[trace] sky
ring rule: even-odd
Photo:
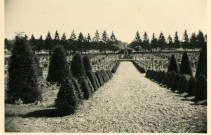
[[[53,38],[57,29],[61,37],[64,32],[65,32],[68,39],[73,29],[77,36],[81,31],[86,37],[89,32],[92,39],[97,29],[99,33],[102,37],[102,33],[105,29],[110,37],[112,31],[113,31],[117,39],[129,43],[134,40],[136,31],[139,31],[142,39],[145,31],[146,31],[150,40],[153,32],[157,38],[162,31],[167,40],[169,33],[173,38],[176,31],[178,32],[180,41],[182,39],[184,30],[188,30],[189,38],[192,32],[198,33],[200,29],[203,33],[207,33],[207,28],[206,24],[207,20],[207,0],[5,0],[5,38],[13,39],[16,32],[25,32],[30,37],[33,32],[35,38],[39,38],[41,34],[45,40],[46,36],[49,30]]]

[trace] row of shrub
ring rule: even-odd
[[[62,112],[70,113],[74,113],[74,112],[77,108],[78,104],[84,100],[82,99],[89,99],[93,94],[95,92],[105,83],[109,81],[112,77],[113,76],[110,70],[102,70],[94,72],[92,72],[92,69],[88,56],[84,56],[83,59],[80,54],[75,54],[71,63],[71,71],[69,75],[69,76],[62,80],[61,86],[58,93],[57,98],[55,101],[55,107],[58,109],[63,110]],[[50,80],[50,77],[48,77],[48,80]]]
[[[145,73],[145,69],[144,68],[139,66],[135,61],[132,61],[132,62],[137,69],[142,73]]]
[[[176,89],[179,93],[183,93],[185,92],[189,94],[189,96],[195,96],[196,100],[206,100],[207,98],[207,80],[205,76],[206,75],[201,74],[197,79],[197,80],[192,76],[183,74],[181,75],[174,72],[175,71],[171,72],[158,71],[148,70],[146,74],[146,77],[155,81],[161,84],[166,87],[171,89],[172,91],[176,91]]]
[[[120,62],[121,61],[117,61],[117,62],[113,68],[112,69],[112,73],[115,73],[119,66]]]

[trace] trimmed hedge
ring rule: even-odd
[[[76,109],[78,105],[80,100],[79,99],[77,95],[77,93],[74,86],[70,80],[67,79],[61,83],[61,86],[57,95],[57,97],[55,101],[55,106],[56,108],[64,111],[64,112],[71,113],[75,112]]]
[[[92,95],[92,91],[90,87],[89,83],[87,79],[87,77],[81,77],[79,80],[79,82],[81,86],[81,88],[84,94],[84,99],[87,99],[91,97]]]
[[[192,76],[191,76],[186,86],[186,92],[191,96],[193,96],[194,90],[194,89],[196,82],[195,78]]]
[[[178,87],[177,87],[179,92],[182,93],[186,92],[186,87],[187,83],[190,78],[190,76],[188,75],[184,75],[184,74],[180,76],[180,81],[179,79]]]
[[[117,62],[113,68],[112,69],[112,73],[116,73],[117,68],[118,69],[120,62],[121,61],[117,61]]]
[[[101,87],[104,83],[104,81],[102,77],[101,72],[97,71],[96,70],[95,74],[99,82],[99,83]]]
[[[176,77],[175,75],[171,83],[171,90],[173,91],[178,90],[178,84],[180,79],[180,75],[178,74],[176,74]]]
[[[204,74],[200,74],[198,78],[197,79],[194,90],[194,97],[195,95],[197,102],[199,100],[203,100],[207,99],[207,79],[205,75]]]
[[[132,61],[132,62],[139,72],[144,73],[146,72],[144,68],[139,66],[135,61]]]
[[[76,78],[72,78],[72,82],[74,86],[78,96],[80,100],[84,99],[84,93],[82,91],[81,86]]]
[[[97,84],[95,77],[97,76],[93,76],[95,75],[91,72],[88,72],[87,75],[92,84],[93,87],[96,92],[99,87]]]

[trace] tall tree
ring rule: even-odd
[[[184,31],[183,40],[183,46],[181,47],[185,48],[188,48],[189,44],[189,40],[187,32],[187,30]]]
[[[78,45],[77,43],[78,49],[81,53],[82,54],[83,49],[83,45],[84,37],[82,33],[80,31],[78,38],[78,43],[77,41]]]
[[[49,31],[45,40],[45,49],[49,51],[51,51],[52,47],[53,47],[53,43],[52,38],[50,33]]]
[[[205,42],[204,35],[202,31],[199,31],[198,35],[197,36],[197,46],[198,48],[202,48],[205,44]]]
[[[100,36],[99,35],[98,30],[96,30],[95,35],[93,39],[93,41],[98,42],[100,40]]]
[[[158,46],[161,48],[166,48],[166,40],[162,32],[161,31],[158,41]]]
[[[175,31],[174,44],[175,49],[176,48],[180,48],[180,42],[178,37],[178,33],[176,32]]]
[[[41,99],[41,95],[40,91],[38,87],[38,82],[37,78],[36,65],[34,57],[35,57],[33,52],[30,47],[25,38],[19,35],[17,35],[15,39],[15,45],[12,51],[12,54],[10,58],[8,73],[9,72],[8,86],[7,97],[8,95],[8,100],[13,103],[20,98],[24,103],[31,103]]]
[[[29,43],[34,51],[37,49],[36,40],[33,34],[32,33],[31,39],[30,37]]]
[[[40,51],[44,49],[44,43],[43,42],[42,35],[41,35],[37,42],[37,50]]]
[[[174,47],[173,46],[173,40],[171,36],[170,34],[168,37],[168,46],[170,51],[170,48]]]
[[[157,37],[156,39],[154,32],[152,36],[151,45],[152,49],[158,48],[157,47]]]
[[[108,38],[106,30],[104,30],[102,34],[103,48],[104,52],[106,52],[108,40]]]
[[[194,49],[195,48],[197,47],[197,41],[196,34],[194,33],[192,33],[190,40],[190,48]]]
[[[76,34],[75,34],[74,30],[73,30],[70,36],[67,49],[72,50],[74,52],[76,52],[77,48]]]
[[[64,48],[66,49],[64,50],[68,50],[68,43],[66,38],[66,34],[64,32],[61,38],[61,41],[60,42],[63,47]]]
[[[54,38],[54,46],[56,46],[60,45],[60,39],[58,31],[56,30]]]
[[[112,41],[116,41],[116,38],[112,30],[112,33],[110,37],[111,42]]]
[[[149,51],[150,47],[148,36],[146,32],[144,32],[143,39],[143,47],[146,49],[144,50],[148,49]]]

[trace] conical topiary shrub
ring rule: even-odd
[[[177,73],[175,77],[174,75],[174,78],[172,82],[171,83],[171,90],[173,91],[178,90],[178,85],[180,77],[179,73],[178,75]]]
[[[95,74],[97,78],[100,85],[101,87],[104,83],[104,81],[100,72],[98,71],[96,71]]]
[[[47,79],[48,82],[53,83],[57,83],[61,84],[63,81],[63,80],[72,78],[69,70],[69,66],[66,59],[66,55],[62,46],[59,46],[55,47],[54,51],[51,57],[49,68]]]
[[[192,75],[192,70],[188,56],[186,52],[183,53],[181,64],[180,67],[180,74],[185,74]]]
[[[85,70],[84,66],[83,61],[80,54],[75,54],[73,57],[71,64],[71,70],[74,77],[79,78],[85,76]]]
[[[176,73],[173,71],[174,72],[170,72],[170,73],[167,86],[169,87],[167,88],[171,88],[172,80],[173,82],[175,75],[176,77]]]
[[[175,71],[173,72],[178,73],[178,66],[175,58],[174,55],[172,55],[169,66],[168,67],[168,72],[170,72]]]
[[[194,95],[196,98],[196,100],[203,100],[207,99],[207,80],[204,74],[201,74],[197,79],[194,90]]]
[[[90,88],[91,92],[94,93],[95,91],[95,90],[89,78],[86,76],[86,79]]]
[[[89,99],[92,95],[92,91],[90,87],[89,83],[86,77],[81,77],[80,80],[81,87],[84,94],[84,99]]]
[[[87,73],[92,71],[92,67],[90,63],[90,61],[88,57],[89,56],[84,56],[83,59],[84,66],[86,74],[87,74]]]
[[[195,78],[192,76],[191,75],[190,79],[189,79],[187,84],[186,85],[186,92],[190,95],[188,96],[193,96],[193,93],[196,82]]]
[[[97,77],[96,77],[95,73],[92,72],[94,79],[98,88],[100,87],[100,84]],[[97,90],[98,90],[98,89],[97,88]]]
[[[96,78],[95,80],[94,76],[92,72],[88,72],[87,75],[90,80],[95,91],[97,91],[98,87],[96,82]]]
[[[8,76],[8,89],[6,92],[7,96],[6,100],[12,103],[13,103],[20,98],[23,102],[24,103],[31,103],[42,99],[40,90],[38,88],[38,82],[37,78],[36,65],[34,57],[35,57],[30,46],[27,43],[25,38],[20,36],[16,36],[14,48],[13,48],[9,63]]]
[[[197,79],[198,78],[200,74],[204,74],[206,78],[207,76],[207,46],[204,46],[201,51],[200,54],[197,68],[195,78]]]
[[[84,93],[83,93],[80,85],[77,79],[76,78],[72,78],[72,82],[74,86],[76,91],[77,91],[77,94],[80,100],[84,99]]]
[[[74,86],[70,80],[67,79],[65,80],[61,83],[61,86],[57,95],[57,97],[55,101],[55,107],[58,109],[63,110],[63,112],[68,113],[74,113],[77,108],[77,107],[79,103],[79,101],[80,101]]]

